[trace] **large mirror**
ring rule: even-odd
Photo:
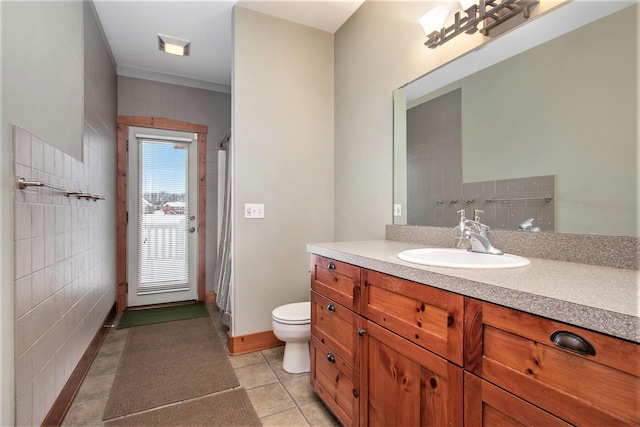
[[[481,219],[495,229],[516,230],[523,219],[534,217],[534,225],[551,232],[625,236],[638,236],[638,15],[638,6],[632,3],[574,1],[535,19],[475,50],[394,91],[394,225],[406,224],[453,227],[462,208],[470,218],[479,209]]]

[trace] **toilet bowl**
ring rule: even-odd
[[[282,366],[284,370],[290,373],[297,373],[308,372],[310,369],[310,353],[309,349],[310,333],[310,320],[311,302],[300,302],[279,306],[272,311],[272,326],[274,334],[278,339],[285,342],[285,347]]]

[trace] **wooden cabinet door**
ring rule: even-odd
[[[409,341],[370,321],[363,321],[365,333],[362,339],[361,357],[363,363],[360,376],[361,382],[361,425],[390,427],[395,426],[446,426],[457,427],[463,424],[463,372],[461,368]]]
[[[534,315],[488,303],[468,298],[465,301],[465,368],[488,381],[574,425],[583,426],[636,426],[640,425],[640,345]],[[576,350],[568,350],[569,345],[574,346],[579,345],[592,350],[581,353]],[[555,341],[558,333],[566,334],[566,341]]]
[[[465,371],[464,376],[464,427],[510,427],[533,426],[558,427],[569,427],[569,424],[501,389]]]

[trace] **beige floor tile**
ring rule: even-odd
[[[284,346],[279,346],[268,349],[260,351],[268,362],[277,361],[282,362],[284,351]]]
[[[100,399],[91,400],[84,402],[74,402],[62,423],[62,426],[68,427],[77,426],[103,426],[102,416],[106,407],[107,397]]]
[[[287,381],[304,376],[309,374],[307,373],[301,373],[293,374],[285,371],[282,367],[282,361],[275,361],[273,360],[268,362],[271,368],[275,374],[279,381]]]
[[[103,356],[107,357],[116,354],[120,354],[124,348],[124,344],[126,340],[127,335],[123,335],[119,336],[116,336],[112,339],[108,341],[105,338],[105,341],[100,348],[100,350],[98,353],[98,357]]]
[[[285,371],[282,367],[282,363],[284,352],[284,346],[281,346],[269,349],[268,349],[261,352],[265,358],[280,381],[286,381],[302,376],[307,375],[307,373],[303,373],[293,374]]]
[[[120,353],[115,354],[105,355],[99,354],[94,360],[90,369],[87,375],[90,376],[97,376],[109,374],[115,374],[120,360]]]
[[[286,392],[282,385],[278,383],[272,384],[248,390],[247,393],[258,416],[260,418],[278,413],[295,407],[294,403]]]
[[[108,396],[116,374],[106,374],[108,375],[92,376],[86,376],[75,398],[75,401],[82,402],[93,400],[105,397],[109,397]]]
[[[307,427],[308,425],[305,419],[297,407],[289,410],[259,419],[264,427],[277,427],[281,426],[302,427]]]
[[[318,400],[318,396],[313,390],[310,384],[308,374],[304,374],[293,379],[281,382],[294,401],[298,406],[313,402]]]
[[[257,387],[277,382],[278,380],[266,362],[250,365],[235,369],[236,376],[237,376],[241,386],[247,389],[251,389]]]
[[[300,406],[300,409],[310,426],[314,427],[321,426],[333,426],[338,427],[342,425],[325,406],[322,402],[319,401]]]
[[[252,352],[254,353],[249,353],[241,355],[235,356],[229,356],[229,359],[233,367],[236,368],[263,363],[266,361],[260,352]]]
[[[103,344],[104,345],[106,345],[113,342],[122,341],[126,339],[129,329],[121,329],[111,328],[107,335]]]

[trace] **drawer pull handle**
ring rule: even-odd
[[[357,331],[358,336],[363,337],[365,334],[365,330],[361,328],[360,327]]]
[[[332,262],[329,262],[328,265],[328,269],[330,270],[334,270],[336,269],[336,265]]]
[[[326,357],[327,357],[327,360],[331,363],[335,363],[335,359],[333,355],[330,353],[328,353]]]
[[[585,339],[574,333],[566,331],[556,331],[550,336],[550,340],[559,347],[585,355],[595,356],[596,352],[593,346]]]
[[[334,312],[336,311],[335,307],[333,303],[328,303],[327,308],[328,311]]]

